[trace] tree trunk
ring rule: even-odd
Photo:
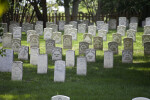
[[[70,13],[69,9],[70,11],[69,2],[71,0],[64,0],[65,13],[66,24],[67,23],[68,24],[70,20]]]
[[[73,0],[73,2],[72,15],[71,20],[76,21],[77,21],[78,9],[80,1],[81,0]]]
[[[13,14],[14,8],[13,10],[14,6],[14,0],[12,0],[11,6],[12,5],[10,10],[12,11],[10,11],[11,15],[10,21],[14,20],[13,19]]]
[[[43,27],[45,28],[46,27],[47,17],[47,11],[46,0],[40,0],[42,1],[42,5],[43,15]]]
[[[100,20],[101,8],[101,0],[98,0],[98,8],[96,12],[96,15],[95,22],[99,20]]]

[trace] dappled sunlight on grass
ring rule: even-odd
[[[137,67],[131,67],[127,69],[132,70],[143,71],[150,72],[150,68],[146,67],[142,66],[144,67],[139,67],[135,68]]]
[[[3,94],[5,95],[0,95],[0,100],[16,100],[17,98],[17,100],[21,99],[25,100],[31,98],[31,95],[29,94],[20,95],[8,94]]]

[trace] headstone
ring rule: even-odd
[[[55,40],[56,45],[57,44],[61,44],[62,42],[62,37],[61,39],[62,33],[60,32],[53,32],[52,35],[52,39]]]
[[[95,62],[96,60],[96,50],[94,49],[86,49],[85,54],[87,61],[88,62]]]
[[[21,27],[14,27],[13,30],[13,39],[21,39],[22,35],[21,31]]]
[[[46,28],[51,28],[51,24],[53,24],[53,22],[46,22]]]
[[[2,23],[2,28],[4,28],[3,32],[6,33],[8,32],[7,25],[7,23]]]
[[[133,100],[150,100],[150,99],[143,97],[137,97],[135,98],[131,99]]]
[[[18,27],[19,25],[20,24],[15,21],[10,21],[10,24],[16,24]]]
[[[55,46],[55,41],[56,40],[48,39],[46,41],[46,53],[48,54],[52,54],[52,51]]]
[[[28,60],[29,54],[29,47],[27,46],[22,46],[19,48],[18,55],[18,59],[24,60]]]
[[[19,39],[13,39],[12,42],[12,47],[13,51],[18,53],[19,51],[20,46],[21,48],[21,40]]]
[[[72,36],[70,35],[64,35],[63,38],[63,49],[72,49]]]
[[[107,23],[104,23],[103,25],[102,23],[101,30],[104,30],[108,32],[108,29],[109,27]]]
[[[53,32],[58,32],[58,25],[54,24],[51,24],[50,27],[50,29],[51,27]]]
[[[67,23],[64,21],[59,21],[59,31],[64,31],[64,25]]]
[[[19,61],[14,61],[13,63],[11,75],[11,80],[22,80],[23,74],[23,62]]]
[[[113,59],[114,61],[113,55],[113,51],[104,51],[104,68],[113,68]]]
[[[123,50],[122,53],[122,63],[132,63],[133,61],[133,52],[130,50]]]
[[[97,50],[103,50],[103,38],[98,36],[96,37],[94,37],[93,40],[93,48]]]
[[[69,33],[65,35],[71,35],[72,36],[72,40],[77,40],[77,29],[75,28],[70,28],[72,29],[68,29],[68,31]]]
[[[150,26],[150,17],[147,17],[146,20],[146,26]]]
[[[150,42],[145,42],[144,45],[144,54],[145,56],[149,56],[150,54]]]
[[[66,67],[70,67],[68,66],[74,67],[75,65],[75,51],[73,50],[67,50],[66,53]]]
[[[148,35],[142,35],[142,44],[144,47],[144,43],[149,42],[150,42],[150,34],[146,34]]]
[[[89,48],[89,43],[85,42],[79,42],[79,54],[82,55],[83,54],[84,55],[85,54],[85,50]]]
[[[10,24],[9,27],[9,32],[12,33],[13,33],[13,28],[15,27],[19,27],[15,24]]]
[[[30,48],[30,64],[35,65],[39,64],[38,63],[38,56],[40,52],[40,49],[35,47],[31,47],[33,48]]]
[[[69,29],[73,28],[73,25],[68,25],[70,24],[64,26],[64,35],[66,35],[70,34],[69,31]]]
[[[11,72],[12,68],[13,61],[14,53],[13,55],[13,50],[9,49],[4,49],[3,53],[1,48],[1,52],[2,52],[0,55],[0,72]]]
[[[87,73],[87,61],[86,57],[77,57],[77,75],[86,75]]]
[[[65,76],[66,72],[64,71],[66,70],[65,67],[66,69],[65,61],[59,60],[57,61],[55,61],[55,65],[54,74],[54,82],[65,82]]]
[[[89,24],[89,20],[83,20],[83,24],[86,24],[86,31],[87,29]]]
[[[138,17],[131,17],[130,19],[130,23],[138,23]]]
[[[150,34],[150,26],[144,26],[144,34]]]
[[[129,25],[129,29],[132,29],[136,31],[137,33],[137,29],[138,25],[137,23],[130,23]]]
[[[126,19],[126,27],[129,28],[129,21],[130,20]]]
[[[39,48],[39,35],[37,34],[33,34],[31,35],[30,36],[30,48],[34,47]]]
[[[108,45],[108,49],[109,51],[113,51],[113,54],[118,54],[118,43],[116,42],[109,42]]]
[[[92,34],[84,34],[83,37],[83,41],[89,43],[91,46],[92,44]]]
[[[145,25],[145,21],[142,21],[142,27],[146,26]]]
[[[51,39],[52,35],[53,31],[52,33],[52,28],[44,28],[44,40]]]
[[[54,47],[52,51],[52,60],[56,61],[57,60],[62,60],[62,48],[58,47]]]
[[[35,30],[38,35],[43,35],[43,25],[39,24],[36,24],[35,26]]]
[[[109,22],[109,29],[116,29],[117,24],[117,20],[115,19],[110,19]]]
[[[79,24],[75,21],[70,21],[69,24],[70,24],[74,27],[72,28],[76,28],[77,30],[77,24]]]
[[[29,44],[30,40],[30,36],[34,34],[37,34],[35,30],[28,30],[27,33],[27,41]]]
[[[50,99],[53,100],[70,100],[70,97],[69,97],[62,95],[58,95],[54,96]]]
[[[33,30],[34,28],[33,24],[27,23],[27,22],[23,24],[22,27],[22,31],[26,33],[27,33],[28,30]]]
[[[132,29],[128,29],[130,30],[127,30],[127,36],[128,38],[132,38],[135,43],[136,39],[136,31]]]
[[[122,34],[120,35],[125,36],[126,28],[126,26],[124,26],[120,25],[122,26],[117,26],[117,33]]]
[[[125,17],[119,17],[119,27],[121,25],[126,26],[127,18]]]
[[[36,25],[41,24],[39,25],[43,25],[43,21],[36,21]]]
[[[131,50],[133,53],[133,39],[131,38],[124,38],[123,42],[124,40],[124,50]]]
[[[97,28],[97,30],[102,30],[102,26],[104,23],[104,21],[98,21],[96,22]]]
[[[2,41],[2,37],[4,33],[4,31],[3,33],[4,28],[0,27],[0,43],[2,43],[3,39]]]
[[[78,33],[86,33],[86,24],[78,24]]]
[[[94,37],[96,34],[96,26],[92,25],[90,26],[88,26],[88,33],[93,35]]]
[[[37,72],[38,74],[42,74],[47,73],[48,67],[48,55],[46,54],[40,54],[38,55],[37,68]]]
[[[98,30],[98,36],[103,38],[103,41],[107,41],[107,31],[105,30]]]
[[[7,33],[3,34],[3,41],[2,39],[3,48],[11,48],[12,44],[12,33]]]
[[[122,38],[121,34],[113,34],[113,40],[111,41],[116,42],[118,43],[118,45],[122,45]]]

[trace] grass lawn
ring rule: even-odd
[[[119,46],[119,54],[114,56],[114,68],[110,69],[104,69],[103,66],[104,52],[106,50],[108,50],[108,42],[112,41],[112,34],[116,32],[116,30],[110,30],[107,36],[107,41],[104,41],[103,46],[104,51],[101,51],[96,51],[96,63],[88,63],[87,70],[87,76],[80,76],[76,75],[76,67],[70,68],[71,67],[66,68],[66,79],[64,83],[54,83],[54,62],[52,62],[50,54],[49,56],[48,69],[48,73],[43,75],[37,74],[37,66],[31,65],[29,61],[23,61],[23,81],[11,81],[11,73],[7,72],[0,72],[0,100],[51,100],[51,97],[55,95],[64,95],[68,96],[73,100],[130,100],[135,97],[145,97],[150,98],[150,57],[144,57],[144,48],[142,45],[142,40],[143,28],[138,28],[138,32],[136,34],[136,41],[134,44],[133,64],[122,64],[122,55],[123,45]],[[78,33],[78,40],[73,42],[73,50],[75,50],[76,58],[78,57],[79,45],[78,43],[83,40],[83,34]],[[45,41],[43,40],[43,36],[40,36],[40,53],[45,53]],[[30,46],[26,41],[26,36],[23,32],[22,45]],[[65,54],[66,50],[63,49],[63,60],[65,60]],[[18,57],[16,53],[14,56],[16,62]],[[58,47],[62,47],[62,44],[57,44]],[[90,45],[90,48],[93,48],[93,45]],[[126,37],[122,37],[122,39]],[[122,43],[123,44],[123,40]]]

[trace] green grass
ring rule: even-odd
[[[133,64],[122,64],[122,55],[123,45],[119,47],[119,54],[114,56],[114,68],[110,69],[104,69],[103,66],[104,51],[96,51],[96,63],[88,63],[87,70],[87,76],[80,76],[76,75],[76,67],[70,68],[71,67],[66,68],[66,79],[64,83],[56,83],[52,80],[54,80],[54,64],[51,59],[51,57],[49,54],[48,73],[43,75],[37,74],[37,67],[30,64],[29,61],[23,61],[23,81],[11,81],[11,73],[7,72],[0,72],[0,100],[51,100],[51,97],[55,95],[64,95],[68,96],[73,100],[130,100],[135,97],[146,97],[150,98],[150,57],[144,57],[144,49],[142,45],[142,41],[143,28],[139,28],[136,36],[136,40],[137,40],[134,44]],[[77,59],[79,47],[79,42],[82,41],[83,34],[78,34],[78,40],[73,42],[73,49],[75,51]],[[108,42],[112,41],[112,33],[116,33],[116,30],[110,30],[107,36],[107,41],[104,41],[104,50],[108,50]],[[45,42],[43,39],[43,35],[40,38],[40,52],[45,54]],[[23,33],[22,45],[26,45],[29,46],[26,41],[26,35]],[[65,54],[66,50],[63,50],[63,60],[65,60]],[[57,44],[58,48],[63,46],[61,44]],[[17,61],[17,54],[15,54],[15,61]],[[92,44],[89,48],[93,48]],[[122,37],[122,39],[126,37]]]

